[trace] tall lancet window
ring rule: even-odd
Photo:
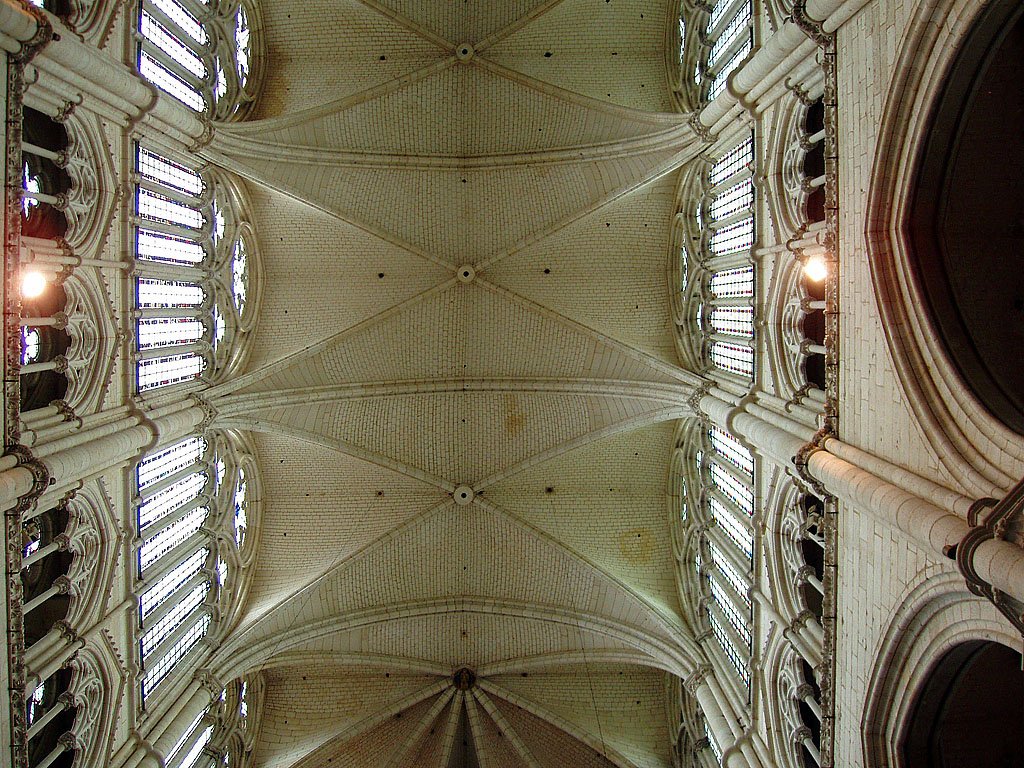
[[[204,112],[221,121],[239,117],[253,100],[256,87],[256,68],[261,58],[256,54],[253,18],[257,10],[247,3],[218,3],[213,0],[142,0],[139,11],[137,63],[140,73],[161,90],[196,112]]]
[[[138,392],[224,375],[241,364],[242,339],[254,323],[258,294],[255,278],[255,246],[251,227],[242,220],[243,202],[237,185],[221,172],[204,171],[140,145],[136,146],[136,319],[137,383]]]
[[[752,0],[716,0],[706,21],[703,49],[695,79],[699,79],[706,100],[711,101],[724,90],[729,76],[750,53],[753,45],[752,30]]]
[[[732,435],[712,425],[706,433],[706,450],[703,454],[704,470],[709,481],[705,494],[705,518],[713,522],[706,535],[707,559],[703,562],[701,575],[707,586],[706,616],[708,624],[724,655],[745,688],[749,688],[750,676],[749,665],[752,637],[752,606],[749,592],[753,569],[754,458]]]
[[[138,272],[136,283],[136,307],[137,385],[140,392],[197,378],[211,363],[212,325],[202,309],[207,297],[202,285],[205,279],[205,264],[210,261],[209,211],[210,207],[208,190],[198,171],[138,145],[136,149],[137,190],[136,197],[136,249]]]
[[[210,514],[210,478],[207,441],[200,437],[190,437],[171,446],[151,452],[139,463],[136,472],[138,534],[141,542],[137,552],[140,587],[139,612],[140,626],[139,653],[142,669],[141,692],[143,705],[177,665],[202,639],[210,628],[211,613],[208,601],[212,583],[212,549],[210,539],[203,526]]]
[[[751,260],[755,236],[753,167],[754,163],[754,144],[752,135],[746,134],[739,142],[720,154],[706,171],[702,200],[697,209],[697,226],[701,234],[702,268],[706,282],[703,302],[697,309],[696,323],[705,340],[707,360],[715,369],[749,383],[754,374],[754,311],[755,273]]]
[[[142,673],[140,688],[144,705],[190,654],[195,655],[205,637],[217,627],[226,632],[235,619],[248,581],[244,576],[254,556],[255,507],[258,503],[258,482],[255,459],[243,438],[235,433],[212,432],[205,436],[192,436],[149,452],[139,463],[135,471],[137,528],[139,544],[136,551],[139,603],[138,650]]]

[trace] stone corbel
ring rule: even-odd
[[[956,548],[955,557],[959,570],[964,577],[968,588],[974,594],[985,598],[993,603],[1024,637],[1024,604],[988,583],[975,571],[974,558],[981,545],[990,540],[1007,540],[1008,534],[1024,525],[1024,480],[1022,480],[1000,502],[990,498],[980,499],[973,504],[968,512],[968,523],[972,528]]]

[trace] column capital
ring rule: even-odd
[[[706,680],[711,673],[711,668],[706,665],[702,665],[693,670],[688,677],[684,679],[683,684],[684,688],[690,696],[695,696],[698,688],[705,684]]]

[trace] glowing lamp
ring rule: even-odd
[[[29,271],[24,274],[22,278],[21,290],[23,298],[32,299],[40,296],[46,288],[47,284],[46,278],[40,273],[35,271]]]
[[[812,282],[820,282],[826,278],[828,274],[828,268],[824,259],[820,256],[812,256],[805,261],[803,268],[804,273]]]

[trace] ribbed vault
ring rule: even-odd
[[[254,765],[278,768],[325,766],[667,766],[675,726],[666,716],[666,682],[695,669],[700,657],[684,628],[675,583],[666,491],[675,420],[685,415],[697,378],[677,365],[669,300],[670,237],[678,169],[700,149],[683,115],[672,113],[665,56],[676,3],[572,0],[430,3],[397,0],[326,0],[298,6],[270,2],[262,15],[270,62],[264,93],[248,123],[218,127],[209,156],[248,179],[260,238],[265,294],[247,371],[213,390],[217,426],[250,431],[260,460],[263,494],[256,571],[240,623],[210,665],[224,679],[263,669],[268,684]],[[471,671],[469,685],[452,676],[459,668]]]
[[[330,664],[317,670],[293,660],[268,672],[264,720],[255,765],[265,767],[330,765],[353,766],[481,766],[504,767],[617,766],[624,768],[666,765],[668,735],[652,702],[656,701],[663,685],[661,672],[639,673],[625,665],[607,664],[597,673],[580,664],[560,664],[514,672],[481,673],[462,666],[452,674],[423,665],[417,669],[388,664],[396,660],[379,657],[362,659],[360,664]],[[308,682],[312,673],[331,684],[315,696],[309,696]],[[567,692],[589,690],[593,693],[582,698]]]

